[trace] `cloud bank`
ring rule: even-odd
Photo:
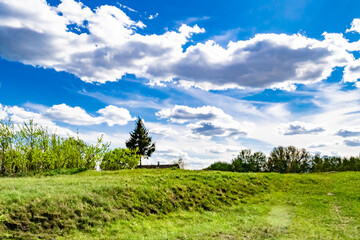
[[[12,121],[19,123],[33,119],[37,123],[49,127],[55,126],[55,122],[54,124],[53,121],[57,121],[65,123],[72,125],[86,126],[91,125],[95,125],[105,123],[109,126],[120,125],[126,125],[129,121],[136,120],[130,114],[128,110],[124,108],[120,108],[115,106],[109,105],[104,108],[98,110],[97,112],[99,116],[95,117],[90,115],[83,109],[79,107],[71,107],[65,104],[55,105],[47,109],[43,112],[38,113],[16,106],[11,107],[7,106],[2,106],[0,103],[0,120],[11,116]]]
[[[212,106],[206,106],[194,108],[180,105],[176,105],[172,108],[167,108],[160,111],[155,115],[162,119],[168,119],[172,122],[177,123],[189,123],[185,126],[190,130],[190,135],[193,137],[232,137],[237,138],[242,136],[246,136],[248,132],[252,126],[252,124],[247,122],[241,123],[235,120],[229,115],[225,113],[222,109]]]
[[[296,121],[288,124],[281,129],[280,130],[283,135],[288,135],[307,134],[317,134],[325,131],[325,128],[321,126],[316,126],[312,124]]]
[[[117,80],[128,73],[148,79],[154,84],[163,84],[170,81],[186,87],[195,86],[206,90],[213,89],[240,88],[244,87],[257,88],[276,87],[293,90],[292,83],[311,83],[328,78],[335,67],[345,67],[343,81],[356,82],[359,76],[360,63],[349,51],[360,50],[360,42],[350,43],[341,34],[324,32],[324,40],[317,40],[298,34],[293,35],[279,34],[258,34],[248,40],[230,42],[225,48],[211,40],[191,46],[184,51],[183,46],[190,41],[193,34],[204,33],[205,29],[195,26],[183,25],[176,30],[168,31],[161,35],[138,33],[138,29],[147,28],[143,22],[131,19],[120,7],[103,5],[93,10],[81,3],[73,0],[62,0],[58,6],[49,6],[45,0],[0,0],[0,55],[6,59],[71,73],[85,81],[103,83]],[[359,32],[359,19],[355,19],[349,31]]]

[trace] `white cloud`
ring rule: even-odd
[[[344,138],[351,137],[353,137],[360,136],[360,130],[358,129],[350,129],[352,130],[346,129],[341,129],[335,134]]]
[[[307,148],[323,148],[327,146],[327,144],[322,143],[318,143],[316,144],[312,144],[307,146]]]
[[[296,121],[284,125],[280,130],[280,132],[284,135],[288,135],[307,134],[317,134],[325,131],[325,128],[322,126],[318,126],[313,124],[301,122],[300,121]]]
[[[243,148],[239,147],[230,147],[217,144],[210,147],[206,148],[206,152],[207,151],[214,154],[222,154],[231,152],[232,153],[236,153],[240,152]]]
[[[275,103],[268,106],[264,109],[264,111],[268,116],[272,116],[274,118],[287,119],[291,116],[291,112],[287,109],[287,104],[285,103]]]
[[[0,120],[2,120],[6,118],[7,117],[7,113],[5,109],[6,108],[2,108],[4,107],[0,104]]]
[[[134,120],[127,109],[121,108],[115,106],[109,105],[104,108],[97,111],[100,116],[96,117],[91,116],[83,109],[79,107],[71,107],[65,104],[61,104],[59,105],[55,105],[45,111],[44,115],[50,119],[56,121],[61,121],[73,125],[92,125],[97,124],[106,123],[110,126],[114,126],[115,124],[120,125],[126,125],[129,121]]]
[[[233,121],[230,125],[229,122],[225,123],[219,122],[202,121],[192,124],[188,124],[187,126],[191,131],[191,133],[197,136],[214,137],[232,137],[237,138],[241,136],[246,136],[247,134],[248,129],[247,129],[241,124],[235,121]]]
[[[150,128],[149,131],[152,135],[153,134],[161,136],[173,136],[178,134],[178,132],[172,128],[168,127],[157,127],[155,128]]]
[[[136,33],[136,29],[145,27],[144,23],[131,20],[122,10],[114,6],[103,5],[92,11],[84,5],[73,0],[65,0],[57,7],[51,7],[42,0],[20,0],[16,1],[0,0],[1,11],[0,18],[0,53],[4,58],[42,67],[53,68],[58,71],[66,71],[75,75],[88,82],[98,82],[115,81],[127,73],[132,73],[144,77],[149,65],[162,61],[175,61],[182,52],[182,46],[193,33],[199,33],[205,31],[197,27],[181,26],[178,31],[167,32],[162,35],[141,35]],[[86,28],[88,32],[80,34],[69,31],[68,25],[74,23],[80,26],[87,20]]]
[[[58,126],[56,124],[45,117],[43,117],[40,113],[36,113],[17,106],[1,106],[0,104],[0,112],[5,112],[6,116],[6,118],[11,118],[11,119],[14,123],[21,124],[30,120],[32,120],[37,124],[48,129],[51,133],[56,133],[61,136],[65,137],[69,135],[75,136],[75,133],[69,129]]]
[[[187,153],[182,151],[177,148],[165,147],[158,147],[156,150],[156,154],[157,156],[161,156],[162,158],[171,159],[176,159],[180,157],[188,157],[188,155]]]
[[[214,36],[210,39],[219,44],[223,44],[227,45],[230,41],[235,41],[237,38],[238,33],[243,29],[240,28],[234,28],[236,29],[231,29],[223,32],[219,35]]]
[[[191,24],[197,23],[203,21],[209,20],[211,18],[207,16],[203,16],[201,17],[189,17],[185,19],[177,21],[175,21],[176,24],[180,26],[184,24],[188,25]]]
[[[346,65],[346,67],[344,68],[344,72],[343,79],[341,79],[345,82],[357,82],[357,81],[360,77],[360,60],[355,60]]]
[[[157,13],[153,15],[151,15],[147,18],[150,20],[151,20],[157,17],[158,17],[159,14]]]
[[[83,3],[74,1],[72,0],[62,0],[61,4],[59,4],[57,8],[59,12],[61,12],[63,17],[64,17],[69,21],[72,23],[75,23],[79,25],[82,25],[84,20],[87,19],[93,15],[93,13],[90,8],[86,7]]]
[[[344,140],[344,144],[347,146],[352,147],[360,147],[360,139],[352,138],[353,139],[348,139]]]
[[[72,0],[63,0],[58,7],[49,6],[44,0],[0,0],[0,55],[6,59],[71,73],[88,82],[98,82],[115,81],[128,73],[147,78],[158,85],[176,78],[181,85],[194,86],[206,89],[217,89],[249,87],[253,88],[278,87],[290,90],[294,89],[293,83],[311,83],[327,78],[336,66],[345,66],[354,60],[352,55],[346,51],[352,46],[341,34],[324,33],[324,40],[317,40],[298,34],[293,35],[279,34],[258,34],[252,39],[230,43],[224,48],[214,41],[196,44],[183,51],[183,45],[187,43],[193,34],[206,31],[196,25],[192,27],[183,24],[177,31],[168,31],[161,35],[144,35],[137,33],[137,29],[147,27],[140,21],[134,21],[118,7],[105,5],[92,10],[83,4]],[[80,33],[69,30],[69,24],[75,24],[75,28],[86,28],[87,32]],[[357,19],[353,21],[351,32],[358,29]],[[358,77],[345,74],[344,79],[353,79]],[[131,9],[122,5],[121,8]]]
[[[172,108],[170,108],[164,109],[156,113],[156,117],[157,116],[161,118],[166,118],[170,119],[170,121],[178,123],[184,123],[189,121],[200,120],[213,120],[217,118],[231,118],[230,116],[224,113],[221,109],[211,106],[206,106],[195,108],[190,107],[181,105],[176,105]]]
[[[50,127],[56,126],[52,121],[57,121],[67,123],[71,125],[87,126],[105,123],[110,126],[119,125],[126,125],[129,121],[136,120],[130,114],[128,110],[124,108],[120,108],[115,106],[109,105],[97,111],[99,116],[94,117],[90,115],[83,109],[79,107],[71,107],[65,104],[55,105],[49,108],[42,106],[35,105],[36,110],[37,109],[41,111],[39,113],[27,110],[21,107],[15,106],[12,107],[8,106],[4,106],[0,104],[0,120],[9,117],[16,123],[22,123],[31,119],[33,119],[36,123]],[[27,106],[33,107],[33,104],[27,104]]]
[[[356,18],[352,21],[351,26],[351,28],[346,30],[346,32],[355,32],[360,33],[360,19]]]
[[[232,137],[237,138],[240,136],[245,136],[249,130],[253,127],[251,123],[241,123],[235,120],[229,115],[225,113],[222,109],[216,107],[210,106],[206,106],[195,108],[180,105],[176,105],[172,108],[164,109],[156,113],[157,117],[170,119],[171,122],[177,123],[181,123],[192,122],[187,125],[187,127],[190,131],[190,136],[195,138],[202,137],[208,138],[215,137]]]
[[[59,105],[55,105],[46,110],[45,114],[44,115],[50,119],[54,120],[55,121],[59,121],[74,125],[90,125],[97,124],[101,123],[101,119],[92,117],[83,109],[79,107],[71,107],[65,104],[61,104]]]
[[[213,41],[209,41],[197,44],[188,48],[182,57],[176,62],[172,64],[164,64],[149,68],[148,72],[154,77],[176,77],[180,80],[182,84],[193,85],[208,89],[224,89],[232,87],[273,87],[279,84],[288,82],[305,84],[319,81],[328,77],[336,66],[345,66],[348,62],[352,61],[352,55],[346,51],[347,42],[341,34],[332,34],[324,33],[325,40],[321,41],[308,38],[298,34],[294,35],[276,34],[257,34],[254,38],[244,41],[230,42],[225,49]]]
[[[125,5],[119,3],[118,5],[122,8],[126,9],[132,12],[138,12],[132,8],[129,7]]]
[[[119,125],[125,125],[130,121],[135,120],[135,118],[131,117],[131,116],[128,110],[124,108],[120,108],[115,106],[109,105],[104,108],[97,111],[99,113],[101,117],[100,118],[110,126],[112,126],[116,124]]]

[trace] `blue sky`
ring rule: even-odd
[[[158,1],[28,0],[0,0],[0,119],[10,118],[19,123],[31,119],[62,135],[79,133],[86,141],[93,142],[101,135],[115,147],[124,147],[137,116],[141,116],[156,143],[157,151],[146,163],[168,163],[182,156],[191,168],[203,168],[215,161],[230,161],[241,149],[248,148],[268,154],[274,146],[293,145],[306,148],[313,153],[349,156],[360,153],[360,84],[358,80],[360,76],[360,1],[225,1]]]

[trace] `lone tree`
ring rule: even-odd
[[[138,154],[139,154],[143,157],[147,158],[151,156],[151,155],[155,150],[155,143],[152,143],[152,139],[148,135],[148,130],[146,129],[142,120],[139,116],[135,124],[136,125],[134,130],[130,133],[130,138],[126,143],[126,147],[130,149],[138,149]],[[140,160],[140,167],[141,165],[141,158]]]

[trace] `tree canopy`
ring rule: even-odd
[[[126,147],[133,150],[138,149],[137,153],[146,158],[150,157],[151,155],[155,150],[155,143],[152,143],[152,138],[148,136],[148,131],[145,127],[144,123],[140,117],[139,116],[137,120],[135,123],[135,128],[134,130],[130,132],[130,138],[126,143]],[[141,158],[140,160],[140,166],[141,164]]]

